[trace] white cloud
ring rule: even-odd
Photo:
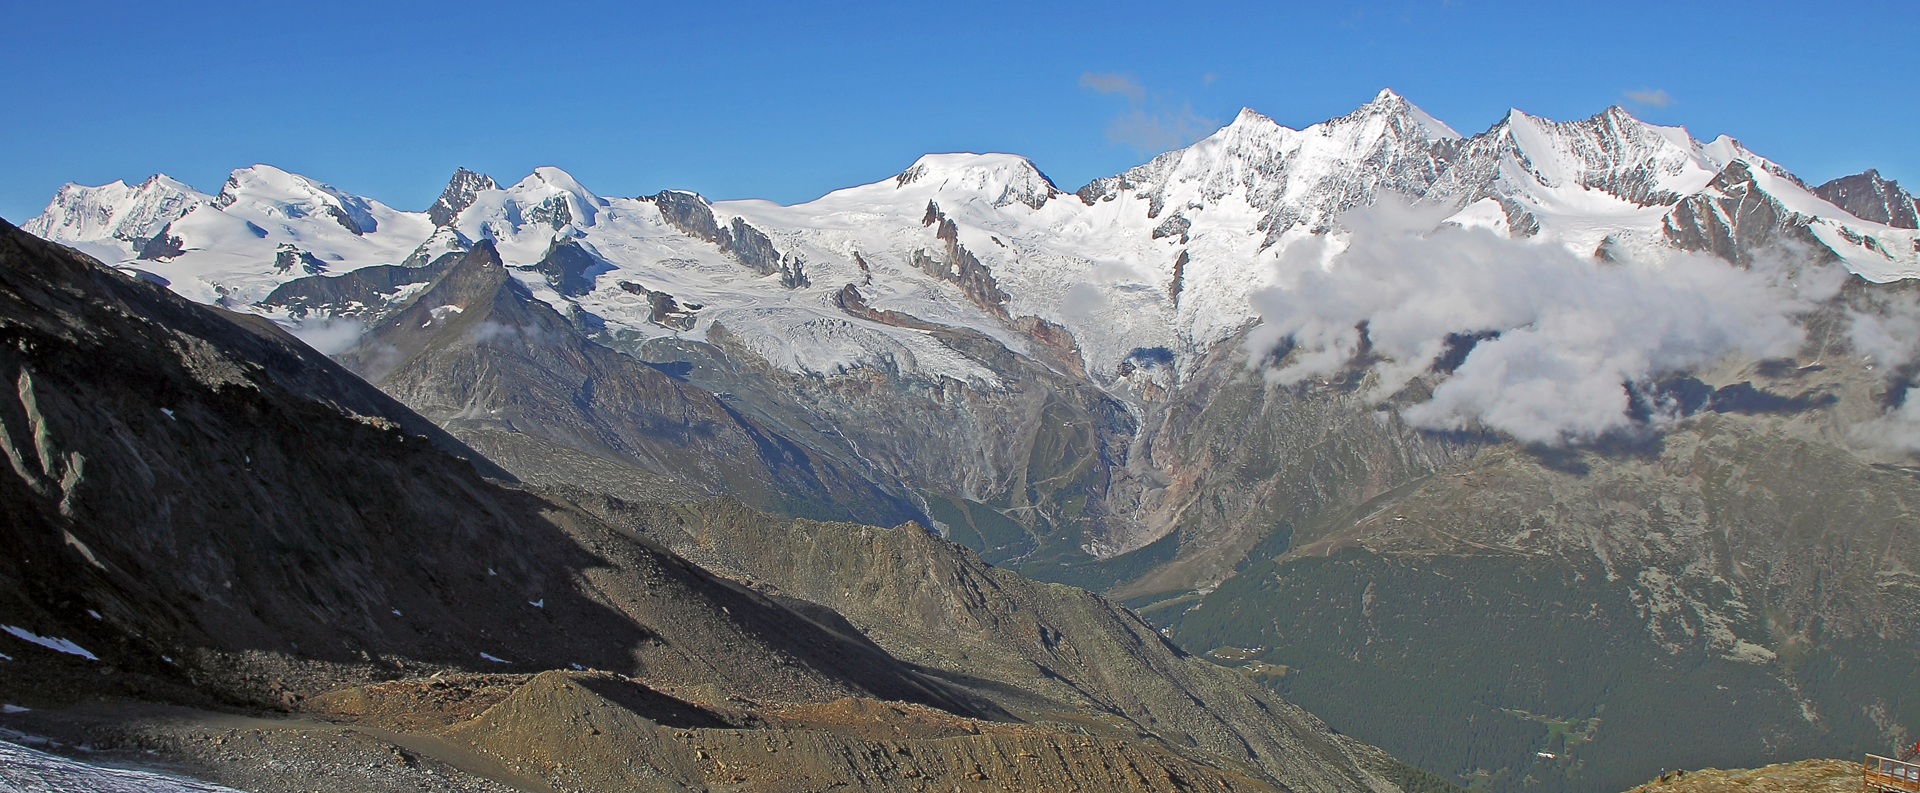
[[[1361,322],[1379,362],[1376,398],[1385,398],[1426,372],[1446,349],[1448,334],[1495,331],[1499,337],[1479,342],[1454,372],[1437,383],[1430,400],[1401,411],[1412,424],[1430,429],[1492,428],[1525,442],[1560,444],[1587,439],[1629,426],[1627,383],[1712,364],[1735,352],[1759,358],[1792,354],[1805,338],[1792,316],[1837,291],[1839,278],[1788,277],[1789,268],[1763,263],[1745,270],[1708,257],[1678,254],[1663,261],[1610,263],[1575,254],[1553,241],[1511,240],[1485,230],[1439,226],[1435,214],[1387,201],[1341,218],[1346,234],[1293,247],[1279,260],[1278,286],[1256,292],[1253,301],[1264,322],[1250,343],[1254,361],[1288,338],[1298,350],[1286,367],[1268,375],[1284,383],[1335,373],[1350,364],[1359,348]]]
[[[1624,91],[1623,96],[1632,102],[1658,108],[1666,108],[1678,102],[1665,89],[1641,89]]]
[[[366,330],[365,324],[356,320],[340,318],[307,318],[292,320],[283,324],[285,329],[315,350],[329,356],[336,355],[354,346]]]

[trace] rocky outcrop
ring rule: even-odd
[[[1810,219],[1792,212],[1758,185],[1748,163],[1737,161],[1725,167],[1709,185],[1707,190],[1678,202],[1663,223],[1663,233],[1669,242],[1679,249],[1707,253],[1737,264],[1749,264],[1756,253],[1784,242],[1814,256],[1830,260],[1839,258],[1833,251],[1806,229]]]
[[[287,273],[296,269],[307,275],[317,275],[328,270],[325,262],[291,244],[283,243],[276,248],[273,266],[276,272]]]
[[[143,261],[164,261],[185,253],[182,239],[172,233],[170,224],[157,232],[149,239],[143,241],[138,244],[139,251],[136,259]]]
[[[618,285],[623,291],[644,297],[648,300],[650,307],[649,321],[674,330],[691,330],[698,321],[698,311],[703,307],[698,304],[682,304],[669,294],[648,289],[642,285],[622,280]]]
[[[944,258],[929,256],[923,251],[915,251],[914,265],[930,276],[954,283],[971,302],[990,313],[1004,319],[1008,317],[1005,305],[1009,297],[998,285],[990,269],[958,242],[958,226],[943,214],[934,203],[929,202],[923,225],[936,226],[935,238],[944,244]]]
[[[480,192],[498,189],[497,183],[489,176],[458,168],[450,179],[447,186],[428,210],[428,217],[436,227],[448,227],[458,214],[472,204]]]
[[[357,269],[338,275],[317,275],[288,281],[275,289],[258,303],[262,307],[287,311],[291,317],[335,317],[365,321],[376,321],[396,308],[392,303],[406,287],[431,282],[458,260],[460,254],[447,254],[424,266],[379,265]]]
[[[564,297],[578,297],[594,290],[596,275],[611,268],[577,241],[570,239],[555,239],[539,261],[523,268],[543,275],[549,286]]]
[[[804,272],[804,262],[798,257],[781,254],[767,235],[737,216],[723,227],[715,218],[710,204],[698,194],[684,191],[664,191],[649,198],[658,208],[664,220],[687,235],[716,244],[724,254],[760,276],[780,274],[782,285],[790,289],[811,285]]]
[[[1816,194],[1858,218],[1899,228],[1911,229],[1920,227],[1920,201],[1901,187],[1897,182],[1882,178],[1876,170],[1870,169],[1863,173],[1834,179],[1813,189]]]

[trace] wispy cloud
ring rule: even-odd
[[[1101,94],[1122,94],[1133,104],[1143,103],[1145,99],[1144,87],[1130,75],[1115,73],[1097,73],[1088,71],[1082,74],[1079,80],[1080,88],[1089,89]]]
[[[1217,121],[1194,113],[1190,102],[1149,94],[1141,83],[1130,75],[1114,73],[1097,73],[1089,71],[1082,74],[1079,80],[1080,87],[1105,95],[1119,95],[1126,98],[1129,107],[1108,121],[1106,136],[1111,141],[1143,150],[1157,151],[1181,146],[1202,138],[1219,125]]]
[[[1665,89],[1641,89],[1624,91],[1623,95],[1627,99],[1638,104],[1659,108],[1665,108],[1678,102]]]

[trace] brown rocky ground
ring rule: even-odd
[[[1632,788],[1628,793],[1856,793],[1862,789],[1862,773],[1859,761],[1817,759],[1788,763],[1775,764],[1753,769],[1711,769],[1671,772],[1662,780],[1657,780]]]
[[[1015,790],[1270,791],[1283,789],[1266,780],[1187,759],[1149,743],[1091,736],[1039,726],[970,719],[920,705],[855,698],[813,703],[763,703],[736,696],[703,702],[699,690],[683,690],[686,700],[612,672],[548,672],[533,675],[451,675],[346,688],[309,699],[299,715],[251,716],[145,704],[101,703],[7,715],[4,738],[96,763],[172,772],[259,793],[307,791],[506,791],[647,790],[810,791],[817,790],[998,791]]]

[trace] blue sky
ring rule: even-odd
[[[0,216],[22,223],[65,181],[93,184],[163,172],[215,192],[229,169],[265,161],[410,210],[425,208],[457,165],[513,181],[541,164],[561,166],[603,195],[638,195],[676,186],[719,198],[762,197],[788,203],[892,175],[925,151],[1011,151],[1028,156],[1066,190],[1126,168],[1229,120],[1244,105],[1297,127],[1346,112],[1388,85],[1467,135],[1488,127],[1511,106],[1554,119],[1581,118],[1618,103],[1651,122],[1685,125],[1699,138],[1728,133],[1814,182],[1872,167],[1920,188],[1920,93],[1915,90],[1920,4],[1906,2],[1536,2],[1183,3],[525,3],[301,2],[51,3],[5,0],[1,37]]]

